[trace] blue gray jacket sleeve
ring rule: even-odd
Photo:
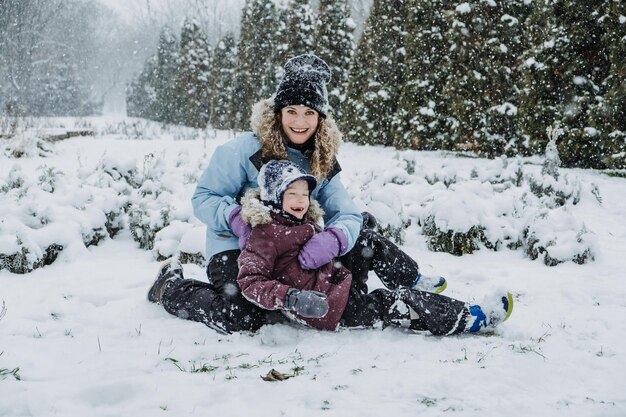
[[[362,217],[355,204],[342,183],[339,174],[335,174],[328,183],[322,185],[316,198],[325,212],[324,222],[326,227],[335,227],[341,229],[347,237],[348,243],[346,252],[353,248],[360,233],[362,222]]]
[[[198,182],[196,189],[192,198],[192,204],[195,216],[213,230],[217,232],[221,231],[230,233],[230,227],[228,223],[228,219],[231,212],[238,204],[236,198],[246,182],[246,173],[245,168],[242,164],[241,147],[237,145],[235,140],[218,147],[213,154],[209,163]]]

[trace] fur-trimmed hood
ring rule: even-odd
[[[254,227],[260,225],[272,223],[272,208],[263,204],[260,199],[260,190],[257,188],[247,190],[241,200],[242,209],[241,214],[242,220]],[[316,200],[311,199],[309,208],[305,217],[315,223],[319,223],[324,215],[324,211]]]
[[[250,122],[253,131],[257,136],[261,145],[262,156],[268,159],[283,160],[288,158],[286,148],[279,117],[274,111],[274,98],[258,101],[253,107]],[[327,177],[336,162],[336,157],[342,136],[331,114],[326,117],[319,119],[319,125],[314,138],[315,146],[311,156],[311,162],[310,173],[320,181]]]

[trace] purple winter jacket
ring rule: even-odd
[[[318,291],[326,294],[329,307],[328,313],[323,318],[304,318],[291,311],[282,311],[289,317],[299,322],[321,330],[335,330],[344,311],[348,298],[352,277],[350,272],[344,266],[330,262],[315,270],[303,270],[297,258],[301,248],[315,233],[319,233],[322,229],[315,223],[322,211],[318,204],[313,200],[305,218],[301,221],[294,220],[272,211],[258,200],[256,190],[250,190],[242,200],[242,219],[253,226],[252,231],[245,247],[238,259],[239,268],[238,283],[245,298],[263,308],[271,310],[284,308],[285,296],[290,288]]]

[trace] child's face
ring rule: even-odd
[[[291,105],[281,109],[281,120],[282,128],[289,140],[294,144],[304,144],[311,138],[316,131],[318,126],[319,116],[318,112],[304,105]]]
[[[283,195],[282,206],[284,211],[294,216],[299,219],[302,219],[308,210],[310,204],[309,195],[309,189],[307,181],[303,180],[298,180],[288,186]]]

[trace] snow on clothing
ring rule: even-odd
[[[251,124],[255,133],[248,132],[216,149],[208,166],[199,180],[192,201],[195,215],[207,225],[206,236],[207,282],[189,279],[180,280],[166,290],[163,295],[162,304],[167,311],[182,318],[204,323],[211,327],[227,332],[259,329],[262,325],[284,320],[283,314],[266,310],[252,304],[243,297],[236,281],[238,272],[237,258],[240,252],[237,237],[233,235],[228,222],[231,211],[240,206],[238,202],[247,190],[258,186],[257,179],[258,171],[265,162],[274,159],[291,161],[317,178],[318,185],[311,194],[323,206],[325,224],[340,229],[347,238],[346,252],[356,243],[362,224],[362,217],[342,184],[339,176],[340,168],[335,157],[341,136],[331,116],[320,121],[316,134],[300,149],[287,146],[287,141],[275,128],[274,102],[270,99],[261,101],[254,106]]]
[[[352,272],[349,297],[339,324],[344,327],[371,327],[381,323],[385,326],[410,323],[411,328],[417,330],[427,330],[436,335],[456,334],[464,330],[468,315],[467,304],[441,295],[399,288],[411,282],[416,264],[394,244],[371,229],[370,221],[366,222],[354,248],[337,260]],[[243,331],[254,331],[266,324],[280,323],[288,320],[279,312],[261,308],[249,302],[241,295],[237,282],[239,249],[225,252],[211,258],[207,267],[208,282],[190,279],[175,280],[165,290],[161,302],[166,311],[181,318],[200,322],[216,330],[224,332]],[[383,282],[397,290],[377,289],[367,294],[367,272],[374,270]],[[407,304],[417,312],[423,312],[419,317],[410,314]],[[406,302],[399,299],[410,297]]]
[[[237,331],[254,331],[266,324],[285,321],[281,314],[263,309],[256,306],[244,299],[239,290],[236,280],[238,269],[237,259],[240,253],[238,249],[223,252],[209,260],[206,271],[209,282],[192,279],[183,279],[177,280],[167,287],[162,296],[161,303],[166,311],[180,318],[200,322],[215,330],[226,333]]]
[[[318,179],[318,185],[310,195],[320,203],[324,213],[325,226],[339,228],[348,239],[345,251],[339,259],[352,274],[351,295],[341,320],[343,326],[369,326],[384,316],[395,300],[377,291],[367,294],[368,271],[373,270],[388,288],[411,287],[418,272],[417,263],[388,240],[368,227],[370,222],[363,223],[363,219],[344,187],[339,177],[340,168],[335,159],[341,136],[331,116],[321,119],[315,136],[298,149],[289,146],[275,125],[274,101],[270,99],[261,101],[254,106],[251,123],[255,133],[246,133],[216,149],[209,165],[201,176],[192,199],[195,215],[207,225],[206,250],[208,282],[190,279],[177,280],[164,291],[161,303],[167,311],[181,318],[197,321],[224,332],[257,330],[263,325],[285,320],[282,314],[256,306],[244,298],[237,283],[239,247],[238,238],[233,235],[228,223],[231,212],[239,206],[238,201],[248,189],[258,187],[257,174],[262,165],[270,160],[288,159]]]
[[[315,270],[304,270],[297,259],[301,248],[315,233],[320,233],[321,229],[317,223],[323,213],[314,199],[306,216],[301,220],[286,214],[271,210],[259,200],[259,190],[249,190],[242,200],[242,218],[253,226],[249,239],[238,260],[239,266],[238,283],[245,298],[257,305],[269,310],[284,308],[286,293],[292,288],[322,292],[326,295],[329,306],[329,312],[322,318],[304,318],[293,312],[282,311],[289,317],[315,328],[326,330],[336,329],[346,305],[352,279],[350,272],[343,266],[336,267],[332,261]]]
[[[469,312],[467,303],[442,295],[410,289],[418,270],[417,263],[392,242],[375,231],[376,223],[372,216],[365,212],[363,228],[357,242],[351,251],[338,259],[352,274],[352,283],[347,305],[340,323],[344,327],[356,327],[361,326],[370,327],[382,322],[383,326],[409,324],[410,328],[416,330],[427,330],[436,335],[445,335],[456,334],[464,331]],[[367,294],[367,280],[370,271],[374,271],[386,288],[377,289]],[[408,305],[413,310],[412,314],[407,307]]]
[[[269,194],[263,190],[248,190],[242,201],[242,219],[253,227],[245,248],[238,259],[239,267],[238,283],[245,298],[257,305],[268,310],[283,309],[287,292],[292,288],[323,292],[326,296],[330,311],[322,318],[303,318],[292,312],[282,311],[286,316],[302,323],[321,330],[335,330],[339,324],[345,327],[371,327],[380,323],[384,325],[407,325],[416,330],[426,330],[438,335],[459,333],[464,330],[468,313],[465,303],[442,295],[401,288],[395,290],[378,289],[366,295],[359,287],[365,283],[353,282],[352,275],[339,260],[328,263],[316,270],[304,270],[297,259],[300,248],[316,233],[322,229],[316,224],[322,214],[318,204],[313,200],[308,212],[302,220],[268,207],[268,202],[260,202],[260,196]],[[402,251],[390,242],[380,238],[378,252],[389,254],[388,260],[400,258]],[[367,239],[361,239],[353,251],[360,253],[373,253],[366,245],[377,240],[375,232],[362,233]],[[399,284],[391,280],[389,267],[385,264],[381,273],[392,286]],[[284,190],[277,189],[272,200],[277,200]],[[412,315],[408,305],[414,310]],[[287,187],[289,180],[283,182]],[[274,207],[276,201],[270,201]]]
[[[306,174],[298,167],[290,161],[282,160],[279,161],[273,160],[264,165],[259,172],[257,179],[259,186],[260,195],[259,196],[264,205],[268,205],[277,210],[282,210],[282,202],[284,193],[290,185],[299,180],[305,180],[308,185],[308,190],[316,189],[317,181],[313,176]],[[324,212],[320,212],[318,218],[322,216]]]
[[[274,99],[274,112],[278,112],[283,108],[290,105],[304,105],[315,110],[324,118],[327,116],[328,108],[328,94],[326,84],[331,80],[331,71],[328,65],[322,60],[316,56],[311,54],[305,54],[290,59],[284,66],[284,74],[278,87]]]
[[[319,202],[325,213],[324,220],[325,226],[339,228],[347,238],[347,252],[353,247],[359,234],[362,222],[362,217],[340,180],[340,168],[334,156],[340,140],[340,134],[331,118],[322,119],[316,136],[310,139],[315,141],[315,149],[303,151],[286,146],[283,138],[274,131],[273,100],[265,100],[256,104],[253,111],[252,123],[255,134],[248,132],[216,149],[207,168],[200,178],[192,199],[195,216],[207,225],[206,246],[206,258],[209,259],[216,254],[224,251],[239,249],[237,237],[233,235],[228,222],[231,212],[239,205],[238,201],[248,189],[258,187],[257,178],[258,172],[262,165],[272,159],[287,159],[299,166],[302,170],[315,176],[318,180],[318,186],[311,192],[311,197]]]

